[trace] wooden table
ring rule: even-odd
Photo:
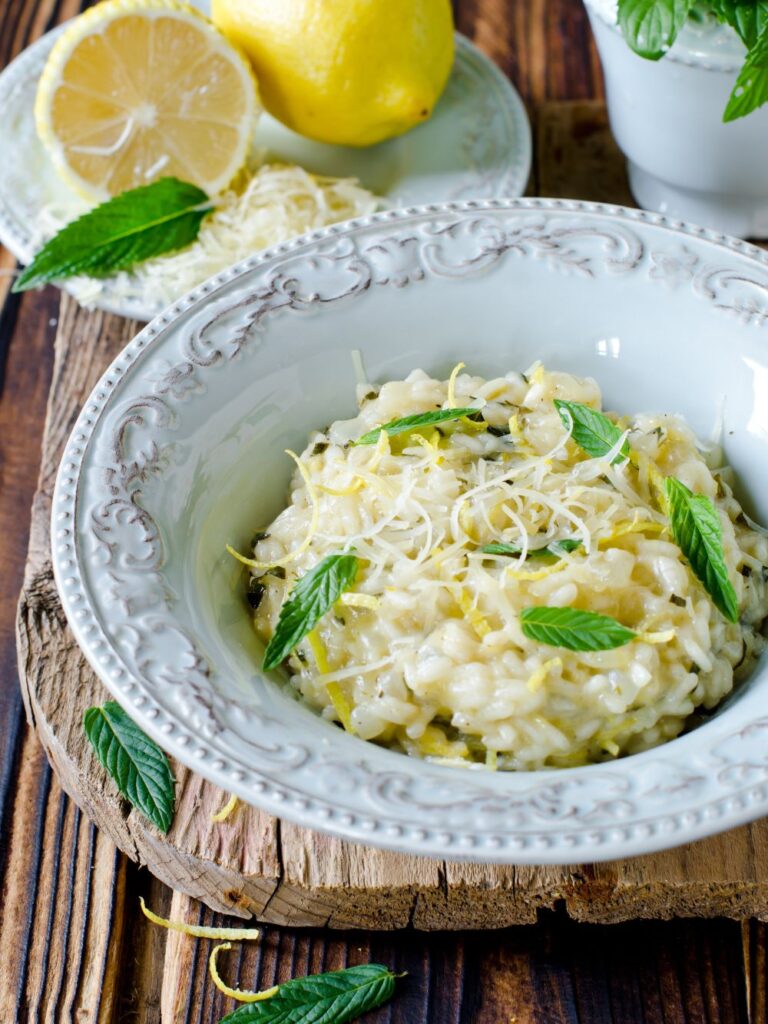
[[[214,1024],[233,1007],[211,984],[206,971],[207,945],[156,930],[138,913],[139,894],[159,912],[206,924],[230,922],[183,896],[175,894],[120,855],[63,794],[25,720],[16,675],[14,614],[27,545],[29,510],[38,471],[40,438],[52,366],[52,344],[59,313],[59,295],[53,288],[19,297],[7,294],[13,259],[0,253],[0,676],[0,1023],[31,1022]],[[409,973],[392,1004],[365,1019],[372,1024],[504,1024],[717,1022],[766,1021],[766,926],[754,921],[680,921],[601,926],[575,924],[558,910],[544,913],[537,925],[475,934],[343,933],[267,928],[263,944],[221,961],[229,980],[245,986],[268,985],[291,976],[374,960]],[[513,78],[550,148],[553,120],[542,105],[550,101],[600,99],[602,87],[599,67],[580,0],[458,0],[457,23]],[[570,108],[571,126],[583,138],[584,174],[569,175],[581,198],[628,198],[618,162],[595,166],[606,137],[601,106],[587,104]],[[44,31],[81,10],[77,0],[0,0],[0,64],[4,64]],[[536,177],[532,189],[558,193],[558,184],[550,166],[549,179]]]

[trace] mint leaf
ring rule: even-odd
[[[353,553],[329,555],[297,581],[281,609],[275,631],[266,649],[262,667],[266,670],[274,668],[284,660],[304,636],[311,631],[322,617],[333,605],[342,593],[354,582],[359,566],[359,560]]]
[[[394,420],[382,426],[375,428],[354,441],[356,445],[376,443],[382,430],[390,436],[396,436],[424,426],[441,423],[473,415],[477,415],[479,411],[477,408],[453,408],[418,414]]]
[[[288,981],[280,985],[276,994],[267,1000],[241,1006],[221,1020],[219,1024],[346,1024],[387,1001],[394,994],[395,976],[387,967],[377,964],[369,964]]]
[[[702,583],[716,605],[728,620],[736,622],[739,616],[738,598],[729,577],[722,544],[722,525],[716,508],[708,496],[692,493],[683,483],[669,476],[665,481],[665,491],[671,528],[674,539],[687,559],[694,573]]]
[[[709,0],[713,12],[722,21],[730,25],[737,33],[748,49],[752,48],[763,31],[768,25],[768,0],[713,0]]]
[[[764,27],[760,35],[748,54],[744,65],[738,76],[724,113],[723,120],[729,122],[747,115],[768,101],[768,27]]]
[[[554,404],[557,409],[564,427],[570,434],[573,440],[588,454],[593,457],[602,457],[608,454],[620,440],[623,432],[604,414],[582,403],[555,399]],[[624,462],[629,455],[630,449],[626,439],[620,450],[613,459],[613,464]]]
[[[132,720],[117,702],[109,701],[102,706],[88,708],[84,714],[84,730],[99,760],[115,782],[121,794],[163,832],[167,832],[173,819],[175,798],[174,781],[166,755]]]
[[[618,0],[618,21],[623,35],[630,46],[636,53],[645,58],[659,60],[672,45],[685,22],[694,0]]]
[[[20,292],[50,281],[83,274],[93,277],[104,277],[160,254],[185,247],[195,241],[202,220],[211,209],[206,194],[195,186],[167,176],[151,184],[127,191],[101,204],[66,226],[45,244],[15,282],[13,292]]]
[[[545,560],[549,561],[560,558],[564,553],[569,553],[579,548],[582,544],[581,539],[568,538],[554,541],[548,545],[537,548],[528,548],[526,560]],[[515,544],[498,542],[485,545],[480,549],[482,553],[512,556],[518,556],[523,549]]]
[[[523,609],[520,616],[523,634],[529,639],[552,646],[561,647],[575,651],[601,651],[623,646],[635,638],[637,634],[609,616],[568,607],[557,607],[538,606]]]

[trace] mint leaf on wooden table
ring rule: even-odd
[[[567,538],[560,540],[556,540],[545,546],[534,548],[529,548],[525,560],[545,560],[549,561],[561,558],[563,554],[572,552],[582,546],[582,540],[574,538]],[[485,545],[480,549],[482,553],[508,556],[512,557],[521,554],[522,548],[517,544],[496,542]]]
[[[768,26],[763,30],[748,54],[744,65],[738,76],[724,113],[723,120],[729,122],[749,114],[768,101]]]
[[[173,820],[175,796],[174,781],[166,755],[130,718],[118,703],[110,701],[101,706],[88,708],[84,715],[84,730],[99,760],[115,782],[122,795],[163,832],[167,832]]]
[[[618,23],[624,37],[632,49],[642,57],[655,60],[660,59],[672,45],[685,22],[695,0],[618,0]]]
[[[451,408],[416,414],[391,421],[368,432],[355,441],[356,445],[376,443],[382,431],[391,437],[426,426],[442,423],[472,415],[476,415],[481,411],[476,408]]]
[[[221,1024],[346,1024],[387,1001],[394,994],[395,976],[385,965],[368,964],[342,970],[288,981],[280,985],[276,994],[267,1000],[242,1006],[222,1019]]]
[[[683,483],[672,477],[665,479],[665,491],[671,528],[673,537],[690,564],[691,568],[726,618],[733,622],[738,621],[739,614],[738,599],[726,566],[722,538],[722,525],[716,507],[707,496],[693,493]]]
[[[623,646],[636,638],[637,634],[609,616],[568,607],[557,607],[537,606],[523,609],[520,616],[522,631],[527,638],[542,643],[575,651],[601,651]]]
[[[15,282],[13,291],[20,292],[54,280],[80,275],[102,278],[158,255],[185,247],[196,240],[202,220],[212,208],[204,191],[193,185],[167,176],[151,184],[127,191],[101,204],[66,226],[45,244]]]
[[[618,444],[623,432],[604,414],[582,403],[555,399],[554,403],[563,424],[576,444],[592,457],[604,457]],[[629,442],[625,440],[620,450],[612,460],[614,464],[626,461],[630,453]]]
[[[263,668],[269,670],[279,665],[302,639],[310,632],[341,595],[354,582],[359,566],[359,559],[353,553],[342,553],[328,556],[298,580],[281,608],[276,628],[264,653]]]

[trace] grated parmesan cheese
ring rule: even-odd
[[[266,164],[255,169],[237,189],[232,189],[217,197],[215,211],[203,220],[197,240],[185,249],[149,260],[131,270],[103,279],[77,277],[70,280],[68,287],[83,306],[91,306],[107,293],[111,299],[122,299],[160,310],[202,282],[251,254],[300,234],[338,222],[374,213],[381,201],[354,179],[314,175],[296,165]],[[42,211],[38,226],[41,244],[64,226],[72,215],[64,216],[61,208],[52,205]]]

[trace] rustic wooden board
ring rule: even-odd
[[[659,855],[595,866],[560,868],[519,868],[470,865],[408,857],[349,844],[281,822],[243,804],[225,824],[210,821],[227,795],[177,764],[177,812],[171,832],[164,838],[121,800],[85,742],[81,725],[83,709],[108,697],[82,657],[66,625],[53,582],[49,551],[50,500],[58,460],[76,415],[102,370],[138,328],[135,324],[105,314],[83,311],[65,297],[60,307],[39,485],[34,502],[29,554],[18,618],[19,667],[27,713],[64,788],[114,844],[164,882],[219,911],[281,924],[389,930],[410,927],[425,929],[493,928],[534,921],[539,910],[563,903],[574,919],[605,922],[641,917],[701,916],[768,917],[768,823],[762,822],[698,844]],[[602,103],[544,104],[539,113],[537,133],[538,183],[542,194],[630,201],[621,160],[608,130]]]

